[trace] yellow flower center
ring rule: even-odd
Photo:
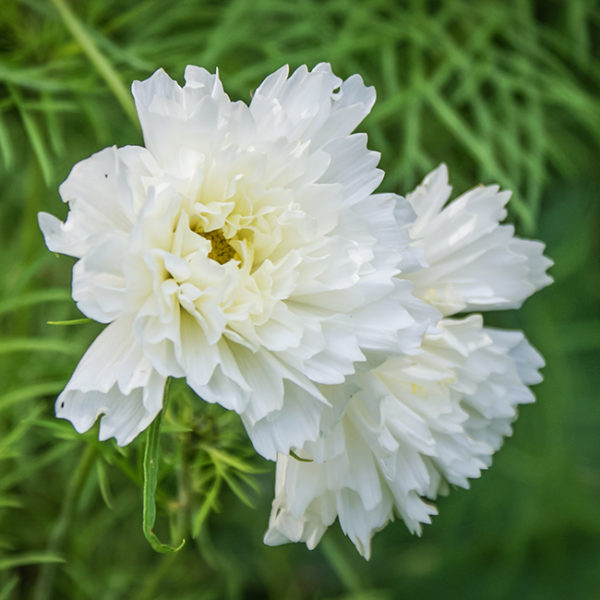
[[[211,250],[208,254],[208,257],[213,260],[222,265],[233,259],[240,259],[239,255],[222,233],[222,231],[217,229],[209,232],[200,232],[200,235],[211,242]]]

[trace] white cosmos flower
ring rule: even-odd
[[[427,501],[448,490],[448,483],[468,488],[468,478],[478,477],[511,429],[518,404],[534,401],[527,386],[540,380],[537,370],[544,363],[520,332],[485,329],[478,314],[462,320],[445,319],[438,324],[439,333],[426,336],[422,353],[416,356],[393,359],[366,374],[352,378],[361,390],[354,393],[342,420],[331,433],[316,444],[309,444],[297,454],[313,462],[302,462],[292,457],[280,455],[277,462],[276,496],[265,542],[271,544],[303,540],[311,549],[317,544],[325,530],[337,517],[343,530],[366,558],[370,557],[370,537],[398,514],[412,532],[420,533],[421,523],[428,523],[437,509]]]
[[[188,65],[183,89],[162,70],[132,87],[146,147],[108,148],[76,164],[59,191],[70,209],[65,223],[44,212],[38,217],[49,250],[77,257],[73,272],[73,296],[84,315],[108,325],[87,351],[57,402],[56,415],[70,420],[79,432],[88,429],[101,414],[100,439],[114,436],[119,444],[127,444],[149,424],[161,408],[165,378],[182,376],[199,396],[239,413],[258,452],[270,458],[317,438],[322,427],[321,415],[329,403],[321,388],[341,383],[365,360],[380,362],[390,354],[415,352],[435,311],[411,295],[412,283],[396,277],[415,261],[408,230],[414,216],[408,202],[391,194],[372,194],[384,175],[377,167],[379,155],[366,149],[366,135],[351,133],[372,107],[376,94],[357,74],[342,82],[325,63],[309,71],[302,66],[289,77],[287,66],[268,76],[255,92],[250,105],[229,100],[217,75]],[[399,211],[408,217],[400,227],[394,218]]]
[[[265,542],[271,545],[302,540],[312,549],[335,518],[363,556],[369,558],[371,536],[396,516],[402,518],[411,532],[420,533],[422,523],[428,523],[437,510],[428,500],[448,492],[449,484],[468,487],[468,478],[478,477],[511,429],[518,405],[535,400],[528,387],[542,380],[537,370],[544,365],[541,356],[529,345],[521,332],[485,328],[480,314],[458,319],[442,319],[423,341],[421,352],[415,356],[392,357],[380,365],[362,369],[336,389],[335,398],[351,397],[342,406],[343,415],[330,433],[314,443],[307,443],[297,454],[310,463],[280,455],[277,462],[276,492]],[[444,312],[476,307],[503,308],[521,302],[528,294],[551,281],[544,271],[551,262],[542,255],[543,244],[513,238],[512,228],[498,225],[506,199],[493,188],[478,188],[442,209],[449,193],[446,170],[443,166],[432,173],[409,199],[418,217],[410,230],[429,264],[409,275],[419,292]],[[487,271],[494,264],[498,271]]]

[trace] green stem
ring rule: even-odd
[[[88,445],[85,450],[68,485],[60,513],[49,536],[46,551],[50,553],[56,553],[61,547],[69,524],[71,520],[73,509],[96,458],[96,448],[92,445]],[[41,567],[34,591],[33,600],[47,600],[51,595],[56,567],[56,563],[49,563]]]
[[[185,539],[176,547],[161,542],[153,530],[156,518],[156,512],[155,495],[157,486],[159,466],[159,436],[162,414],[166,405],[168,384],[165,390],[165,397],[163,410],[159,413],[150,426],[147,431],[147,438],[144,456],[143,472],[144,474],[143,497],[143,533],[153,549],[157,552],[164,553],[177,552],[184,546]]]

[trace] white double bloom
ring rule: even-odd
[[[199,397],[239,412],[257,451],[271,459],[316,440],[336,424],[337,409],[329,399],[330,387],[341,384],[362,365],[378,365],[389,356],[404,356],[417,352],[426,328],[439,317],[437,311],[411,294],[412,283],[400,276],[414,265],[418,250],[411,246],[408,228],[415,216],[405,200],[390,194],[373,194],[384,174],[377,168],[379,155],[366,149],[366,135],[351,133],[370,110],[376,94],[356,75],[342,82],[325,63],[308,72],[304,66],[289,77],[285,67],[270,75],[255,92],[250,105],[228,99],[217,76],[197,67],[187,67],[183,89],[160,70],[144,82],[134,82],[133,91],[146,147],[108,148],[77,164],[59,190],[70,209],[65,223],[43,212],[39,220],[49,250],[77,257],[73,272],[73,296],[84,315],[108,325],[86,352],[56,404],[56,415],[70,420],[78,431],[86,431],[101,414],[100,439],[114,436],[119,444],[126,444],[147,427],[161,409],[166,377],[184,377]]]
[[[46,213],[40,214],[40,225],[50,250],[78,258],[73,270],[73,296],[84,315],[108,324],[83,357],[56,404],[56,415],[70,420],[78,431],[88,430],[100,415],[100,436],[125,445],[149,425],[161,409],[166,377],[183,377],[201,398],[239,412],[257,452],[277,461],[276,497],[265,542],[273,544],[301,540],[313,547],[336,518],[362,554],[369,557],[372,534],[398,515],[415,533],[437,511],[426,501],[480,474],[511,429],[518,404],[534,400],[527,386],[537,382],[543,361],[520,333],[486,329],[479,315],[450,319],[455,313],[518,307],[525,298],[550,282],[542,244],[515,238],[512,226],[502,225],[509,194],[494,187],[478,187],[445,206],[450,194],[445,166],[435,170],[407,200],[391,194],[373,194],[384,174],[377,168],[379,155],[366,149],[366,135],[351,133],[372,108],[376,93],[356,75],[342,82],[325,63],[308,72],[303,66],[289,77],[285,67],[270,75],[257,89],[249,105],[228,99],[217,76],[197,67],[187,67],[183,89],[162,71],[132,86],[146,147],[108,148],[77,164],[59,190],[70,211],[65,223]]]
[[[527,386],[541,381],[538,371],[544,362],[520,332],[485,328],[480,314],[461,318],[443,318],[424,339],[420,353],[413,356],[391,357],[383,364],[359,371],[336,389],[335,398],[345,399],[343,416],[331,432],[316,443],[308,442],[298,454],[310,463],[280,454],[277,461],[276,494],[265,542],[271,544],[302,540],[312,549],[335,518],[363,556],[369,557],[372,534],[398,515],[412,532],[418,532],[437,510],[427,500],[447,492],[450,484],[467,487],[469,478],[478,477],[511,429],[517,405],[533,401],[533,396]],[[450,193],[444,165],[429,175],[408,199],[417,216],[410,229],[415,245],[423,251],[424,266],[412,273],[399,276],[414,281],[416,294],[439,309],[445,317],[461,311],[517,308],[526,297],[552,281],[544,272],[552,262],[543,256],[543,244],[515,238],[512,226],[498,225],[505,216],[504,206],[510,195],[493,187],[477,187],[446,206]]]

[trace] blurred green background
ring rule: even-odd
[[[590,0],[421,1],[213,0],[1,0],[0,11],[0,326],[0,600],[23,598],[114,599],[290,599],[311,598],[379,600],[402,598],[600,598],[600,314],[599,228],[600,150],[600,3]],[[480,182],[496,182],[514,191],[509,214],[519,233],[546,241],[555,283],[528,301],[520,312],[490,315],[488,323],[521,328],[546,357],[545,381],[534,390],[539,402],[523,408],[513,436],[496,456],[493,467],[467,491],[457,490],[438,502],[440,514],[418,539],[397,521],[375,537],[372,560],[366,563],[334,525],[316,551],[297,544],[272,549],[261,544],[272,496],[273,466],[255,457],[234,414],[198,403],[178,384],[164,422],[157,530],[166,541],[188,540],[179,554],[161,555],[152,552],[141,532],[141,469],[144,435],[125,449],[97,441],[97,429],[81,436],[53,416],[53,403],[99,326],[48,326],[47,321],[79,317],[69,295],[71,260],[46,251],[35,218],[39,209],[66,215],[56,189],[75,162],[106,146],[142,143],[128,89],[132,80],[145,78],[160,66],[181,81],[186,63],[218,69],[231,97],[245,100],[266,75],[283,63],[312,65],[327,60],[341,77],[357,72],[377,89],[378,103],[361,128],[368,132],[371,148],[382,152],[383,188],[405,194],[442,160],[448,164],[456,193]]]

